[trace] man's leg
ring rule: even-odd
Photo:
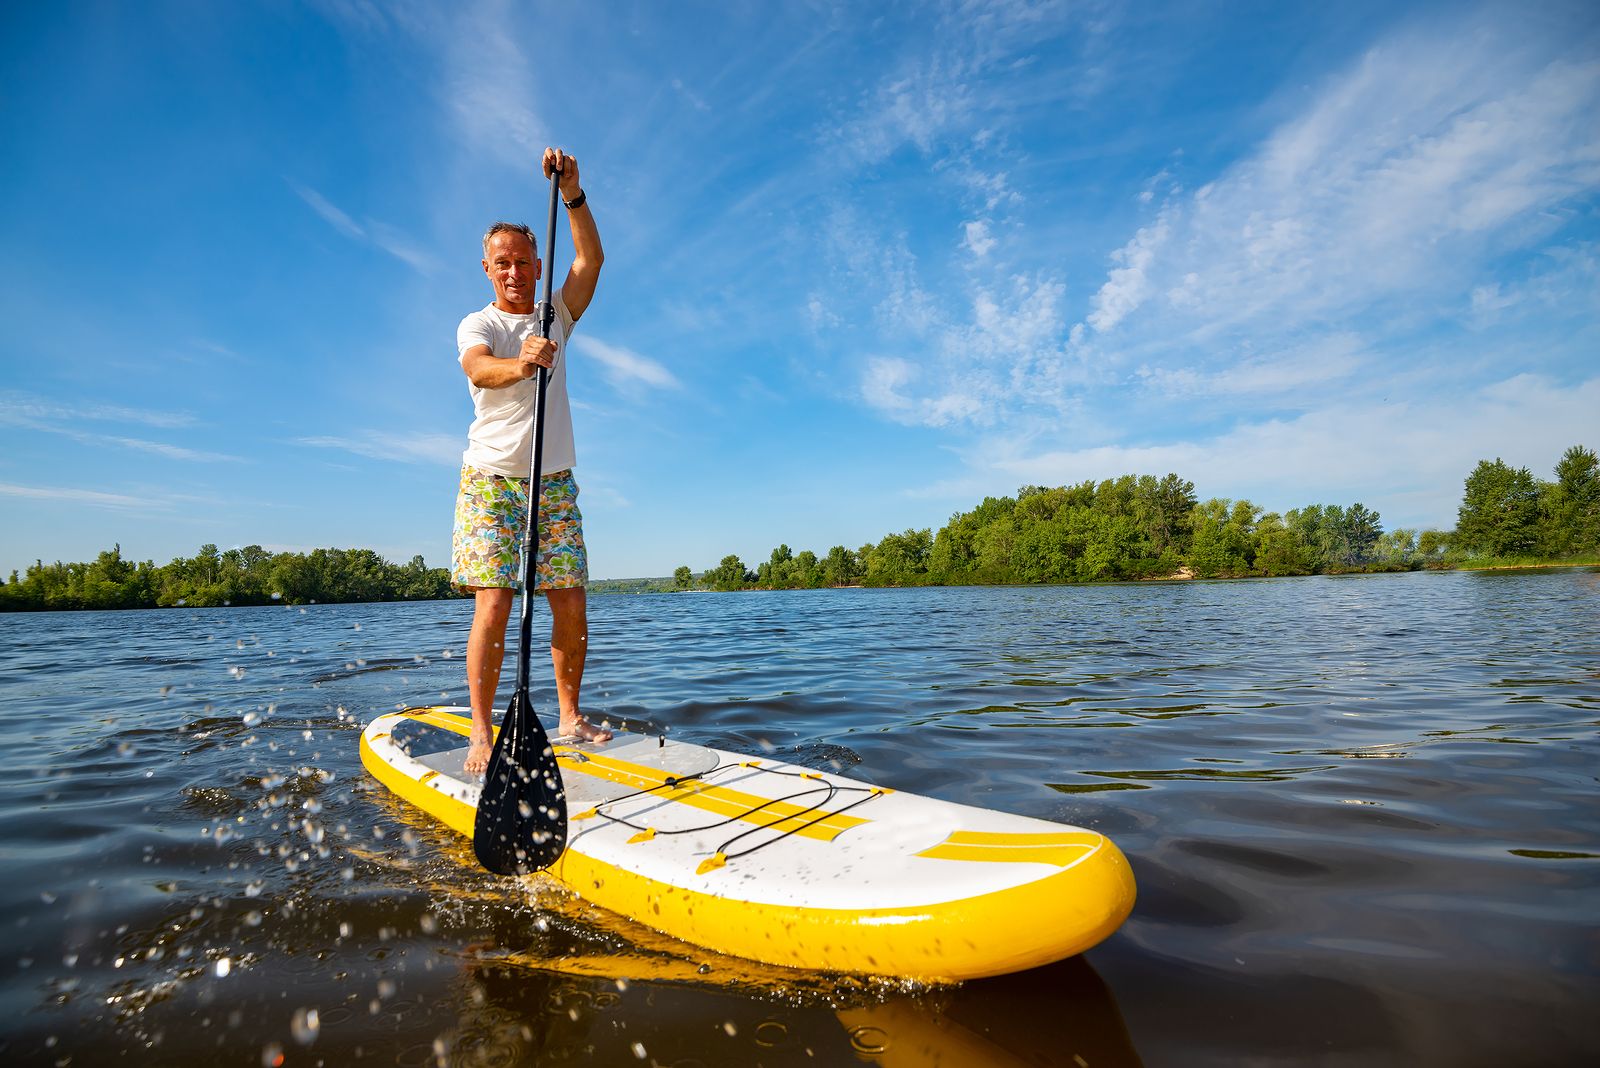
[[[562,589],[551,589],[546,592],[552,615],[551,655],[560,709],[559,735],[574,735],[583,740],[604,741],[612,737],[611,732],[590,724],[580,711],[580,692],[587,647],[587,632],[585,590],[581,587]]]
[[[503,662],[506,626],[515,597],[515,591],[507,588],[476,588],[473,620],[467,648],[467,668],[472,724],[465,770],[468,775],[478,775],[485,771],[492,749],[494,707]]]

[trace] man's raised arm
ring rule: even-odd
[[[576,159],[553,148],[546,148],[543,160],[543,169],[547,177],[560,170],[559,184],[562,200],[568,206],[570,231],[576,254],[561,289],[562,298],[574,322],[580,318],[593,298],[604,259],[604,254],[595,220],[583,193]]]

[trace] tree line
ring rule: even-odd
[[[1600,465],[1594,451],[1577,444],[1565,451],[1549,482],[1499,459],[1482,461],[1468,474],[1454,530],[1385,530],[1378,513],[1362,505],[1310,505],[1276,514],[1245,500],[1197,499],[1193,484],[1177,475],[1140,475],[1060,487],[1023,486],[1015,496],[987,498],[971,511],[955,514],[941,529],[908,529],[852,550],[837,544],[824,556],[780,545],[753,570],[734,554],[699,575],[681,565],[670,580],[622,580],[594,583],[594,591],[721,590],[875,586],[1058,583],[1176,577],[1278,576],[1542,561],[1600,562]],[[420,555],[399,566],[366,549],[318,549],[306,554],[269,552],[257,544],[222,551],[208,543],[193,558],[177,558],[163,566],[125,560],[118,545],[89,563],[36,563],[0,585],[0,610],[99,609],[424,600],[457,596],[445,568],[429,568]]]
[[[1310,504],[1278,514],[1246,500],[1197,499],[1192,482],[1170,473],[1161,479],[1146,474],[1060,487],[1023,486],[1015,496],[987,498],[973,510],[955,514],[941,529],[908,529],[852,550],[837,544],[823,557],[781,544],[753,570],[734,554],[697,576],[687,565],[676,568],[672,588],[719,590],[875,586],[1060,583],[1193,576],[1203,578],[1300,575],[1541,561],[1600,560],[1600,465],[1593,450],[1576,445],[1565,451],[1550,483],[1497,460],[1480,462],[1466,480],[1455,530],[1384,529],[1379,514],[1363,505]]]
[[[38,560],[21,577],[13,570],[9,581],[0,584],[0,610],[124,609],[157,607],[332,603],[439,599],[454,595],[447,568],[428,568],[420,554],[404,565],[394,565],[370,549],[316,549],[309,553],[271,553],[257,544],[223,551],[208,543],[192,558],[176,558],[164,566],[124,560],[119,545],[101,553],[93,563],[44,563]]]

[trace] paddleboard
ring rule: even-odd
[[[1019,971],[1076,955],[1111,935],[1131,911],[1136,890],[1127,860],[1108,838],[1092,830],[929,798],[783,762],[641,734],[622,733],[599,745],[554,739],[569,815],[568,848],[545,873],[586,900],[681,940],[724,953],[780,966],[938,981],[964,980]],[[369,772],[399,797],[470,837],[481,783],[464,774],[470,710],[450,705],[406,709],[374,718],[361,735],[361,759]]]

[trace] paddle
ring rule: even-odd
[[[556,861],[565,849],[567,828],[565,796],[554,752],[529,696],[529,668],[542,492],[541,487],[543,436],[548,368],[541,367],[538,372],[533,457],[523,555],[519,653],[516,689],[507,708],[488,764],[476,814],[473,842],[476,857],[486,869],[499,874],[523,874],[544,869]],[[548,340],[555,313],[552,302],[553,260],[560,172],[551,175],[543,296],[538,306],[541,336]]]

